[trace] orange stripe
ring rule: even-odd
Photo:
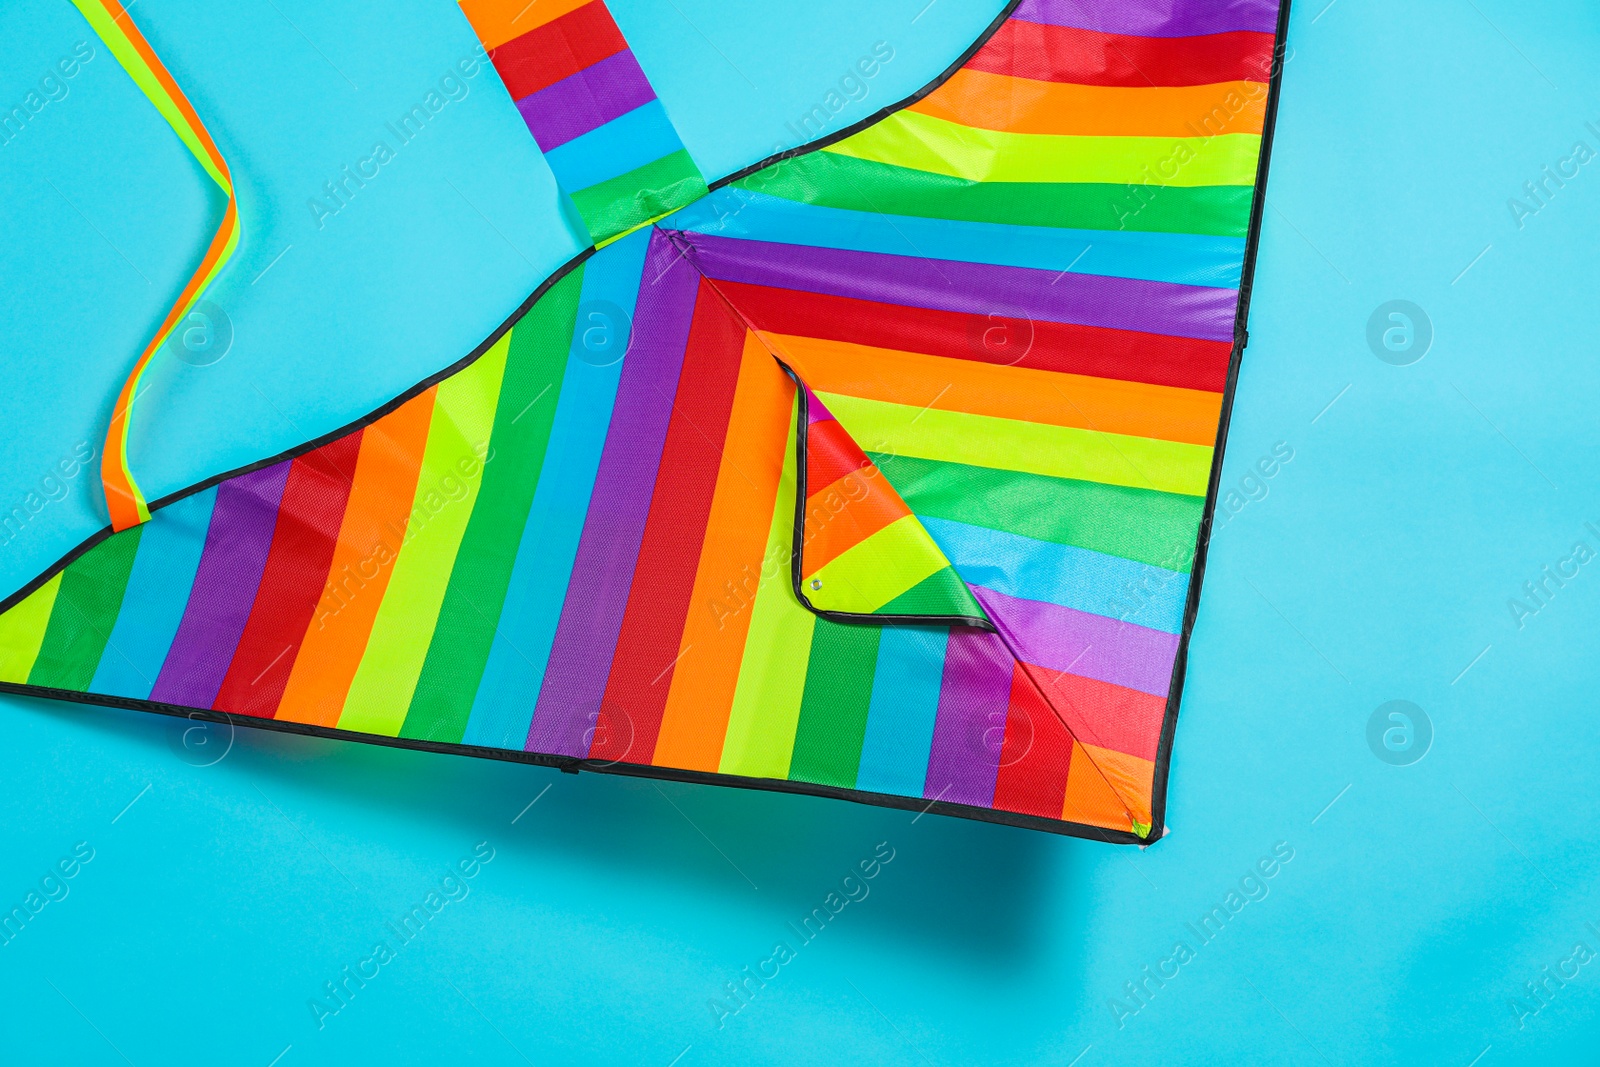
[[[531,0],[465,0],[461,0],[461,7],[485,49],[493,49],[544,24],[597,0]]]
[[[237,226],[237,213],[236,200],[230,196],[222,222],[208,249],[200,267],[192,277],[184,293],[185,298],[196,296],[205,283],[206,276],[215,269],[216,265],[224,254],[232,232]]]
[[[124,442],[129,401],[140,370],[149,357],[148,348],[136,364],[134,372],[126,379],[115,403],[105,445],[102,450],[101,478],[109,515],[113,528],[120,531],[140,524],[145,518],[140,512],[139,504],[123,466],[125,455]]]
[[[1195,86],[1161,87],[1110,87],[1039,81],[963,68],[927,97],[911,106],[911,110],[975,128],[1029,134],[1100,136],[1210,137],[1225,133],[1262,133],[1265,115],[1266,85],[1241,81]]]
[[[225,174],[229,173],[215,145],[188,100],[142,35],[131,18],[117,0],[103,0],[103,6],[120,28],[129,42],[142,57],[146,65],[162,86],[194,132],[214,164]]]
[[[322,598],[302,642],[275,717],[326,727],[336,726],[402,544],[430,425],[436,389],[431,388],[364,429],[355,475]]]
[[[205,285],[207,273],[223,253],[236,220],[236,204],[230,197],[222,224],[215,235],[200,266],[191,278],[138,359],[118,395],[102,452],[101,475],[113,527],[119,531],[139,524],[149,516],[140,513],[139,495],[135,492],[127,463],[126,438],[131,407],[141,375],[159,345],[188,310],[192,299]]]
[[[795,387],[755,335],[747,333],[728,430],[690,604],[652,764],[715,772],[719,764],[748,631],[789,438]],[[785,558],[767,563],[788,573],[789,560]]]
[[[127,444],[132,402],[137,398],[139,381],[151,357],[219,267],[222,256],[237,232],[237,216],[229,171],[216,146],[188,100],[118,0],[101,0],[100,5],[128,45],[132,47],[200,144],[212,165],[222,174],[229,194],[225,215],[200,264],[135,363],[118,394],[102,455],[101,476],[113,528],[120,530],[135,526],[149,517],[129,468]]]
[[[1074,740],[1061,818],[1069,821],[1127,831],[1132,831],[1130,814],[1093,761],[1084,746]]]
[[[230,198],[221,225],[214,236],[200,265],[187,283],[151,341],[138,366],[142,365],[189,310],[192,302],[207,283],[209,274],[225,250],[236,221],[236,202]]]
[[[1151,822],[1151,804],[1153,787],[1154,763],[1136,756],[1108,749],[1082,745],[1083,753],[1093,760],[1095,765],[1139,822],[1146,824]]]
[[[874,465],[845,475],[808,497],[803,552],[803,576],[808,577],[840,555],[911,512]]]
[[[783,335],[763,334],[814,390],[906,405],[1209,446],[1215,444],[1222,397],[1219,393],[909,353],[830,340]]]

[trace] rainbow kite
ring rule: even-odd
[[[155,502],[146,513],[125,461],[126,406],[119,401],[105,479],[115,522],[0,607],[0,688],[9,691],[554,766],[818,794],[1142,845],[1162,835],[1168,763],[1245,320],[1286,15],[1275,0],[1020,0],[936,82],[860,125],[714,182],[705,180],[603,2],[466,0],[463,8],[594,245],[552,276],[474,352],[339,433]],[[167,98],[226,186],[227,171],[192,111],[113,0],[93,26],[137,42],[117,58]]]

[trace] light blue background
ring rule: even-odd
[[[1280,441],[1295,455],[1215,537],[1171,774],[1170,837],[1146,851],[814,799],[616,779],[244,731],[210,741],[222,760],[202,768],[166,719],[7,698],[0,770],[0,905],[8,909],[79,840],[96,856],[0,956],[0,1046],[17,1062],[253,1064],[382,1063],[897,1064],[1544,1064],[1591,1058],[1600,1010],[1600,960],[1584,968],[1520,1028],[1507,1002],[1583,942],[1600,952],[1595,637],[1600,621],[1600,563],[1590,563],[1519,630],[1506,602],[1600,523],[1596,360],[1600,162],[1589,164],[1519,229],[1506,202],[1600,125],[1600,12],[1578,0],[1527,7],[1504,0],[1311,0],[1296,11],[1252,316],[1224,481],[1233,486]],[[320,233],[302,204],[473,42],[448,5],[265,4],[258,8],[141,0],[139,22],[208,119],[239,177],[248,235],[221,295],[238,333],[229,357],[209,368],[169,367],[135,447],[151,495],[322,432],[472,347],[573,245],[540,160],[486,76]],[[104,52],[0,156],[4,210],[0,490],[14,499],[104,418],[117,379],[204,241],[215,198]],[[855,56],[883,38],[898,50],[860,114],[923,83],[990,18],[995,2],[880,3],[735,4],[726,0],[618,0],[614,7],[691,149],[716,172],[765,154]],[[482,840],[497,851],[470,887],[319,1031],[307,1005]],[[0,102],[9,107],[85,31],[68,5],[32,0],[0,12]],[[98,524],[86,479],[0,554],[4,588],[13,588]],[[1412,767],[1388,766],[1367,749],[1367,718],[1389,699],[1414,700],[1433,721],[1433,749]],[[1426,308],[1436,337],[1420,363],[1391,367],[1366,347],[1368,315],[1396,297]],[[1295,855],[1210,945],[1185,930],[1279,841]],[[883,840],[896,857],[811,945],[789,930]],[[783,938],[800,950],[720,1031],[707,1003]],[[1107,1003],[1182,938],[1198,952],[1121,1028]]]

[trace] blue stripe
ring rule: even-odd
[[[948,629],[942,627],[885,626],[882,633],[855,789],[915,797],[923,794],[941,688]]]
[[[640,284],[650,230],[642,230],[595,253],[585,268],[577,323],[541,474],[522,536],[496,632],[462,743],[520,750],[524,747],[565,597],[607,433],[623,364],[621,359],[604,367],[582,340],[596,325],[593,315],[607,313],[597,302],[613,304],[631,318]]]
[[[918,517],[964,581],[1019,598],[1051,603],[1171,633],[1179,633],[1188,584],[1187,574],[1099,552],[944,519]]]
[[[545,157],[562,189],[575,192],[628,172],[684,148],[659,100],[653,100],[545,153]]]
[[[662,221],[663,227],[780,243],[980,263],[1225,288],[1239,287],[1244,255],[1244,239],[1217,236],[1032,227],[867,213],[805,204],[731,186],[719,190]]]
[[[91,684],[89,692],[147,700],[183,617],[203,549],[217,491],[215,486],[154,512],[144,527],[120,610]]]

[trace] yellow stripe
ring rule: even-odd
[[[738,685],[739,668],[763,568],[772,535],[762,537],[758,518],[776,508],[786,460],[795,453],[790,421],[783,420],[795,407],[795,386],[754,333],[747,331],[727,431],[680,647],[651,762],[662,766],[717,771],[728,726],[727,715]],[[792,492],[782,516],[792,524],[794,503]]]
[[[1212,450],[1209,446],[1160,440],[903,405],[819,392],[826,406],[865,450],[899,455],[1203,497],[1208,487]]]
[[[795,449],[789,448],[786,456],[749,630],[718,769],[721,773],[787,779],[797,726],[816,616],[802,606],[793,594],[790,564],[796,493]],[[795,429],[792,417],[789,434],[792,441]]]
[[[58,573],[44,585],[0,616],[0,681],[25,683],[41,648],[55,600],[61,584],[62,574]]]
[[[805,590],[813,605],[826,610],[863,613],[875,611],[947,565],[942,553],[914,516],[908,515],[883,528],[833,559],[807,579]],[[822,586],[812,596],[813,584],[819,580]]]
[[[484,356],[465,370],[440,382],[406,536],[338,723],[339,728],[396,737],[403,722],[432,637],[457,552],[482,482],[482,457],[486,456],[511,335],[508,331]]]
[[[1128,435],[1211,445],[1216,439],[1222,396],[1215,392],[921,354],[824,339],[762,332],[761,336],[815,389],[896,403],[906,403],[1018,421],[1050,423]]]
[[[1259,134],[1226,134],[1211,138],[1075,136],[1013,133],[975,129],[913,111],[901,111],[823,151],[979,182],[1143,184],[1190,187],[1226,185],[1249,186],[1254,182],[1261,141]]]
[[[72,0],[101,41],[179,137],[200,165],[228,196],[228,208],[221,225],[229,229],[220,249],[214,236],[204,261],[209,263],[204,275],[193,276],[175,305],[164,322],[173,324],[165,333],[152,338],[118,396],[102,468],[102,482],[114,528],[119,530],[149,520],[149,509],[133,475],[128,457],[128,438],[139,385],[150,358],[193,307],[230,258],[239,240],[240,225],[232,184],[218,150],[206,146],[207,135],[196,113],[117,0]],[[131,519],[122,501],[125,496],[133,506]],[[114,456],[118,468],[111,474],[109,462]]]
[[[215,166],[190,124],[122,28],[98,0],[73,0],[76,7],[120,64],[169,124],[214,181],[231,195],[231,183]]]

